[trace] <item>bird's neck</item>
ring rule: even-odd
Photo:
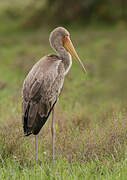
[[[70,54],[63,48],[61,48],[63,47],[59,48],[58,52],[57,50],[58,55],[62,61],[64,65],[65,71],[65,76],[67,74],[71,67],[72,63],[72,58]]]

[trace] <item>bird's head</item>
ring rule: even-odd
[[[66,51],[70,53],[70,56],[71,54],[73,58],[76,59],[81,66],[84,72],[86,73],[86,70],[82,62],[78,56],[78,54],[77,54],[73,45],[70,39],[70,35],[68,31],[64,28],[62,27],[58,27],[51,32],[49,40],[52,47],[54,49],[57,51],[58,51],[58,48],[63,47],[64,47]]]

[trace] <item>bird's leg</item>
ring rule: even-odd
[[[52,113],[52,120],[51,127],[52,141],[52,157],[54,163],[55,148],[54,146],[55,144],[55,134],[54,121],[54,108],[53,106]]]
[[[37,135],[35,135],[35,163],[37,163]]]

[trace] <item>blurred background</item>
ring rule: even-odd
[[[80,0],[76,1],[72,0],[18,0],[0,0],[0,124],[1,130],[0,143],[4,145],[1,150],[4,158],[5,149],[11,155],[15,154],[17,158],[22,156],[24,160],[28,158],[33,158],[32,153],[27,150],[27,146],[30,142],[33,150],[33,138],[24,141],[19,137],[23,134],[22,130],[21,113],[21,90],[24,78],[35,63],[43,56],[54,52],[50,47],[48,39],[51,31],[58,26],[63,26],[67,28],[71,34],[71,38],[77,51],[87,70],[88,74],[84,76],[78,65],[74,61],[70,73],[66,76],[63,92],[57,105],[56,116],[56,136],[57,152],[72,160],[77,152],[82,152],[76,156],[82,160],[92,158],[96,154],[100,157],[100,151],[105,154],[110,153],[115,156],[115,152],[113,148],[116,142],[122,143],[122,149],[126,143],[127,121],[126,117],[127,111],[127,85],[126,81],[127,77],[127,0]],[[50,119],[40,134],[40,153],[47,150],[50,156],[51,151],[49,127],[50,129]],[[116,152],[124,152],[119,147]]]
[[[27,26],[31,26],[35,27],[40,26],[43,24],[57,24],[55,25],[62,24],[66,24],[80,22],[84,24],[86,23],[88,24],[92,22],[94,23],[98,21],[100,22],[107,23],[115,23],[126,22],[127,20],[127,4],[126,0],[79,0],[76,4],[74,0],[67,1],[69,0],[63,0],[65,1],[59,0],[37,0],[39,1],[33,0],[28,0],[24,1],[14,0],[8,1],[10,0],[1,0],[0,4],[1,10],[1,15],[3,14],[13,20],[19,19],[23,21]]]
[[[35,27],[40,26],[43,24],[57,24],[55,25],[62,24],[66,24],[80,22],[84,24],[88,24],[92,22],[94,23],[97,21],[105,23],[115,23],[126,22],[127,20],[127,4],[126,0],[79,0],[76,4],[74,0],[67,1],[67,0],[61,1],[63,0],[37,0],[39,1],[33,0],[28,0],[24,1],[14,0],[8,1],[10,0],[1,0],[0,5],[1,10],[0,13],[1,17],[4,13],[4,15],[9,17],[10,19],[15,20],[19,19],[20,22],[23,23],[28,26],[32,26]]]

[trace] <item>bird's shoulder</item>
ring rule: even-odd
[[[42,58],[36,63],[28,74],[23,84],[22,95],[26,97],[25,99],[31,99],[32,96],[35,96],[35,94],[39,94],[41,93],[36,93],[43,90],[44,92],[51,88],[52,85],[58,76],[60,76],[63,80],[64,76],[64,67],[62,62],[58,57],[58,56],[51,54],[52,55],[45,56]]]
[[[49,74],[50,75],[52,73],[56,73],[58,70],[60,64],[60,68],[63,64],[61,59],[60,61],[60,59],[57,55],[51,54],[52,55],[45,56],[38,61],[32,68],[26,77],[25,81],[32,81],[32,78],[34,81],[35,77],[37,79],[42,79],[42,76],[45,76]]]
[[[45,73],[51,70],[51,69],[55,71],[57,68],[62,62],[62,61],[59,56],[52,54],[48,54],[50,55],[45,56],[38,61],[33,67],[31,71],[33,71],[38,72],[36,71],[40,72],[44,71],[42,72]]]
[[[51,79],[54,78],[52,79],[57,78],[55,77],[59,74],[64,74],[64,66],[62,62],[62,61],[59,56],[53,54],[49,54],[51,55],[45,56],[36,63],[32,70],[31,70],[34,75],[36,76],[33,76],[37,79],[44,79],[42,78],[46,79],[46,77],[50,79],[51,77]]]

